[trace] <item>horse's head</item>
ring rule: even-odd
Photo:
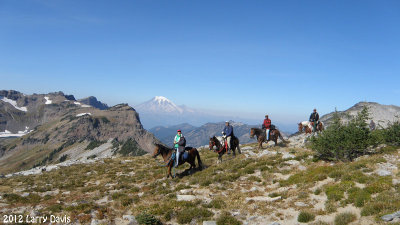
[[[215,139],[214,141],[215,136],[211,138],[210,139],[209,144],[209,148],[211,151],[216,144],[215,143]]]
[[[254,138],[255,133],[255,129],[253,128],[251,128],[250,133],[250,138]]]
[[[303,127],[302,123],[299,123],[298,126],[298,131],[301,132],[302,132],[303,128]]]
[[[156,143],[152,157],[155,158],[160,154],[161,154],[161,146],[157,144]]]

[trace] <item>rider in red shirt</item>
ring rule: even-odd
[[[265,118],[263,124],[263,128],[267,129],[266,130],[266,141],[270,140],[269,139],[269,133],[271,125],[271,121],[268,117],[268,115],[265,115]]]

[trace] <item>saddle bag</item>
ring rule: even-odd
[[[270,130],[275,130],[276,128],[276,126],[272,124],[271,123]]]
[[[183,162],[185,162],[189,157],[189,156],[188,152],[185,151],[182,155]]]

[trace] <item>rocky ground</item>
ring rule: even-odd
[[[148,155],[137,157],[97,158],[87,162],[73,163],[45,168],[29,175],[13,175],[0,179],[0,215],[19,215],[36,217],[45,216],[56,216],[60,219],[68,217],[72,224],[136,224],[142,215],[152,215],[166,224],[288,224],[400,224],[400,156],[399,148],[387,147],[383,148],[380,154],[365,156],[349,163],[316,161],[313,157],[313,152],[306,147],[305,135],[291,137],[289,144],[275,147],[271,144],[264,144],[264,149],[256,150],[256,144],[242,145],[242,154],[237,156],[225,155],[221,164],[217,164],[217,154],[205,148],[199,150],[204,166],[203,170],[187,171],[188,165],[179,167],[174,171],[178,176],[174,179],[166,179],[166,168],[161,166],[161,158],[154,160]]]

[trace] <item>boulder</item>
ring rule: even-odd
[[[177,201],[191,201],[196,199],[196,196],[192,195],[177,195]]]

